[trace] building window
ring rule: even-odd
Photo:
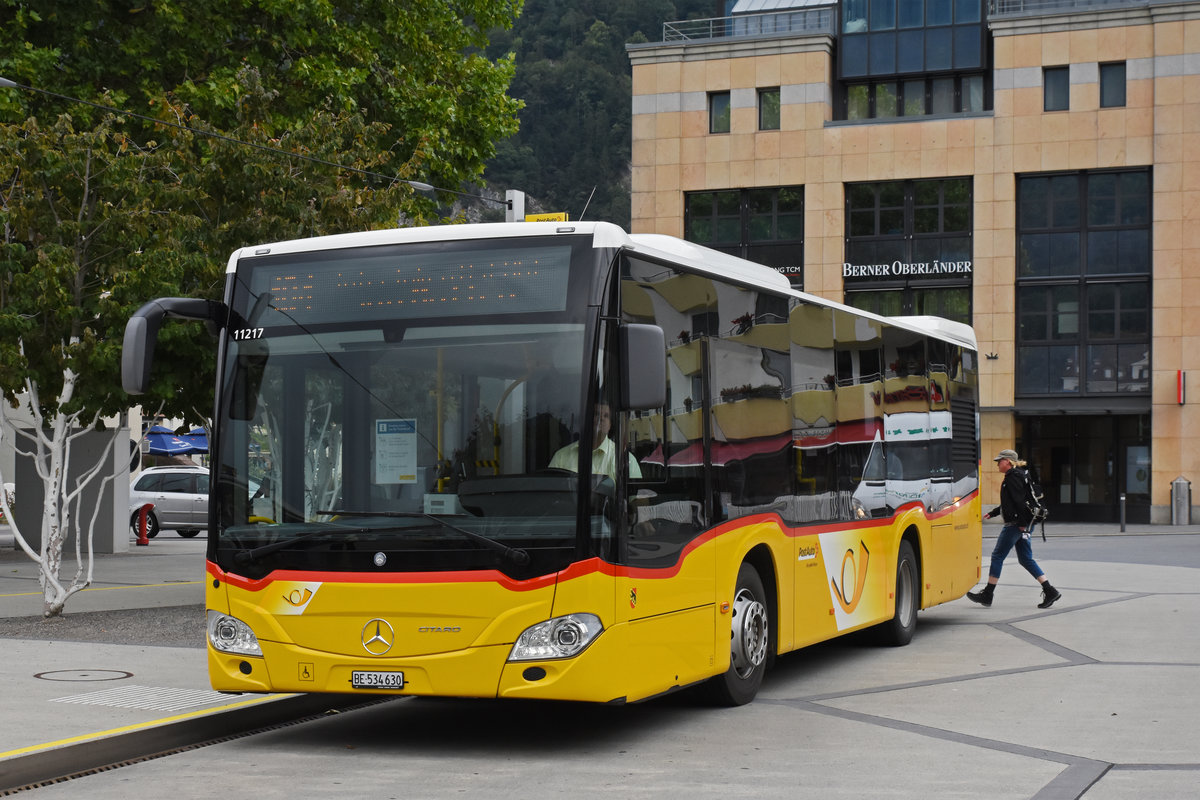
[[[983,19],[983,0],[846,0],[839,5],[841,20],[838,48],[839,109],[847,120],[983,111],[990,107],[990,97],[986,95],[991,39]],[[936,78],[925,79],[926,74],[936,74]]]
[[[841,19],[837,48],[839,109],[847,120],[987,111],[990,106],[990,83],[987,79],[990,56],[990,37],[983,21],[983,0],[846,0],[839,4]]]
[[[1044,112],[1069,110],[1069,67],[1050,67],[1044,68]]]
[[[839,72],[841,78],[911,72],[927,72],[983,68],[986,63],[986,32],[983,22],[983,0],[846,0],[840,4],[841,22]]]
[[[730,92],[709,93],[709,107],[710,133],[730,133],[731,106]]]
[[[1023,176],[1018,179],[1017,395],[1022,396],[1055,395],[1147,394],[1149,390],[1150,349],[1151,191],[1149,170],[1138,170]]]
[[[861,289],[847,290],[845,294],[845,303],[856,308],[886,316],[933,315],[967,324],[971,323],[971,289],[967,287],[945,287],[941,288],[899,288],[883,290],[865,290]]]
[[[967,323],[971,322],[972,230],[972,190],[970,178],[943,179],[852,184],[846,186],[846,258],[843,268],[846,304],[888,315],[905,314],[934,314]]]
[[[961,77],[960,104],[960,112],[980,112],[985,110],[985,91],[983,75],[966,75]]]
[[[850,84],[845,87],[844,112],[845,119],[850,120],[950,114],[985,111],[985,76],[981,74],[964,75],[902,80],[887,80]]]
[[[1101,108],[1122,107],[1126,106],[1126,65],[1124,61],[1115,63],[1101,64],[1099,73],[1100,83],[1100,104]]]
[[[901,87],[903,95],[900,105],[904,116],[924,115],[927,109],[926,96],[926,82],[922,80],[907,80],[902,82]]]
[[[780,89],[777,87],[768,89],[759,89],[758,94],[758,124],[759,130],[779,130],[781,117]]]
[[[785,275],[798,288],[803,286],[803,186],[687,193],[685,197],[685,238],[690,241],[775,268]]]
[[[873,117],[872,106],[872,87],[864,83],[847,87],[846,94],[846,108],[845,117],[849,120],[867,119]],[[890,111],[895,112],[894,98]],[[892,84],[893,99],[896,85]]]
[[[1018,274],[1021,279],[1072,278],[1083,275],[1150,274],[1150,174],[1145,170],[1023,176],[1018,183]]]

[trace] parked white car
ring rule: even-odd
[[[145,503],[153,503],[155,507],[147,516],[147,537],[154,538],[161,529],[176,530],[182,537],[191,538],[208,527],[209,471],[202,466],[180,466],[147,467],[133,481],[130,491],[130,525],[136,534],[139,523],[139,511]]]

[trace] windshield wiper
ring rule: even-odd
[[[499,541],[457,526],[440,517],[423,512],[381,511],[370,512],[366,511],[322,510],[315,513],[323,515],[351,517],[415,518],[428,520],[457,533],[485,547],[501,554],[520,567],[530,564],[530,556],[526,550],[509,546]]]
[[[290,538],[277,541],[251,549],[238,551],[234,557],[235,562],[242,565],[248,564],[261,557],[283,549],[295,543],[310,539],[333,532],[338,533],[357,533],[372,532],[370,528],[347,528],[329,527],[315,530]]]

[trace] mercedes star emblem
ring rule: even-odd
[[[386,620],[375,618],[368,621],[362,629],[361,639],[364,649],[372,655],[380,656],[386,654],[392,647],[394,640],[394,632],[392,627]]]

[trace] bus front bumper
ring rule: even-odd
[[[619,625],[606,630],[583,653],[568,659],[508,662],[511,644],[475,647],[445,653],[408,657],[362,657],[316,651],[289,644],[260,640],[262,657],[223,653],[208,645],[209,680],[217,691],[240,693],[347,693],[455,697],[548,699],[606,703],[640,699],[673,688],[631,666],[628,658],[620,658],[627,626]]]

